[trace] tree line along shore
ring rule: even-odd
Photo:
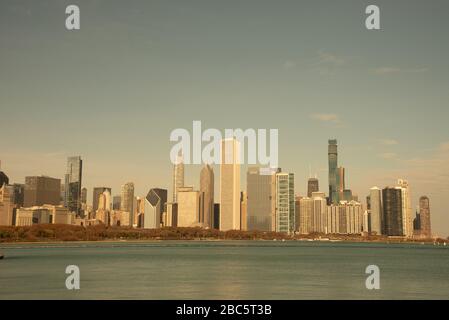
[[[402,243],[406,242],[419,243],[449,243],[448,239],[408,239],[400,237],[392,237],[373,235],[357,235],[327,234],[313,233],[305,235],[301,234],[290,235],[285,233],[254,231],[241,231],[235,230],[225,231],[221,231],[214,229],[206,229],[198,227],[186,228],[188,227],[166,227],[158,229],[138,229],[126,227],[114,227],[102,225],[90,226],[56,225],[54,224],[40,224],[31,226],[0,226],[0,243],[29,242],[94,241],[120,241],[127,240],[131,241],[148,240],[278,240],[282,241],[289,240],[345,241],[362,242],[387,242]]]

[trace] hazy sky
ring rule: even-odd
[[[204,128],[279,128],[280,167],[296,174],[296,193],[305,194],[310,164],[319,177],[321,191],[327,191],[327,138],[337,138],[339,143],[339,164],[346,167],[347,185],[364,200],[371,186],[394,185],[398,177],[408,179],[411,184],[414,206],[421,194],[430,196],[433,232],[449,236],[449,213],[447,202],[449,191],[449,58],[449,1],[439,1],[315,1],[214,0],[144,1],[88,1],[0,0],[0,157],[2,168],[13,182],[23,182],[26,175],[47,175],[63,178],[67,156],[81,155],[84,161],[84,182],[90,199],[93,186],[111,186],[115,195],[123,182],[134,181],[138,195],[143,195],[152,187],[167,187],[171,193],[170,132],[177,127],[191,129],[193,120],[202,120]],[[365,6],[376,3],[381,9],[381,31],[368,31],[365,27]],[[81,9],[81,31],[65,30],[65,6],[76,3]],[[199,186],[199,166],[186,167],[186,184]]]

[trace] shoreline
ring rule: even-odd
[[[11,247],[15,245],[55,245],[59,244],[63,245],[80,244],[104,244],[113,243],[136,244],[171,242],[208,242],[212,243],[217,242],[271,242],[279,243],[288,242],[302,242],[325,243],[327,244],[332,243],[358,243],[371,244],[369,243],[378,244],[396,244],[421,245],[449,247],[448,242],[415,241],[410,241],[404,240],[400,241],[396,240],[373,240],[351,239],[310,239],[306,238],[294,239],[287,239],[281,240],[273,239],[269,240],[265,239],[204,239],[199,238],[197,239],[131,239],[133,240],[125,239],[116,239],[94,240],[85,240],[67,241],[61,240],[47,241],[49,240],[41,241],[18,241],[0,242],[0,248]]]

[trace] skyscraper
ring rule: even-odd
[[[335,200],[335,194],[337,190],[337,169],[338,161],[337,144],[337,140],[333,139],[334,140],[328,140],[328,168],[329,190],[329,202],[335,204],[339,202],[336,198]]]
[[[293,173],[278,172],[280,173],[276,173],[276,213],[275,211],[276,219],[276,232],[283,232],[290,233],[294,232],[295,224],[295,206],[294,183],[294,177]]]
[[[248,230],[273,231],[275,226],[271,224],[275,215],[273,202],[275,202],[275,182],[275,174],[261,174],[260,168],[256,167],[249,167],[247,173],[247,226]]]
[[[41,206],[45,204],[55,205],[59,205],[60,201],[60,179],[53,178],[45,176],[34,176],[25,178],[24,197],[24,206],[27,207],[37,206]]]
[[[324,192],[312,192],[313,208],[313,212],[312,216],[311,225],[312,231],[317,232],[324,233],[328,233],[327,222],[327,203]]]
[[[69,157],[67,161],[67,171],[65,177],[65,205],[71,212],[75,212],[77,214],[81,214],[81,194],[82,172],[82,162],[81,157],[77,156]]]
[[[395,187],[387,187],[382,190],[383,211],[382,222],[382,234],[390,236],[403,236],[402,199],[402,192],[401,188]]]
[[[214,173],[212,167],[208,164],[201,169],[200,175],[200,189],[201,199],[200,218],[200,222],[206,227],[212,228],[214,224],[213,220],[214,218]]]
[[[114,195],[112,198],[112,209],[115,210],[120,210],[121,202],[121,196],[119,195]]]
[[[177,157],[176,162],[174,165],[173,172],[173,202],[176,203],[177,201],[177,189],[184,186],[184,165],[183,154],[179,153]]]
[[[313,205],[313,201],[312,199],[308,197],[304,197],[299,200],[299,205],[300,209],[299,216],[300,221],[299,222],[299,232],[302,234],[307,234],[311,232],[312,232],[312,227]]]
[[[309,178],[308,180],[307,197],[311,197],[313,192],[318,192],[319,190],[319,182],[317,178],[315,177],[313,178]]]
[[[192,189],[194,187],[180,187],[178,190],[178,196],[177,194],[178,202],[178,207],[177,205],[178,214],[177,227],[192,227],[200,225],[200,192]]]
[[[419,198],[419,202],[420,230],[420,234],[422,237],[429,238],[432,236],[431,231],[430,207],[430,202],[428,197],[426,196],[422,196]]]
[[[120,210],[125,212],[129,212],[130,221],[129,223],[132,227],[134,219],[133,216],[134,212],[133,208],[134,202],[134,183],[130,182],[128,182],[121,186],[121,199]]]
[[[412,215],[411,196],[410,187],[408,181],[403,179],[398,179],[398,186],[401,190],[402,194],[402,215],[403,223],[402,221],[403,231],[403,235],[407,237],[413,237],[413,219]]]
[[[234,137],[229,139],[223,139],[221,142],[220,186],[220,230],[240,230],[241,226],[240,223],[241,219],[240,214],[240,168],[239,143]]]
[[[111,195],[112,193],[112,192],[111,188],[107,187],[95,187],[93,188],[92,207],[93,211],[95,211],[98,209],[99,197],[103,192],[107,190]]]
[[[85,205],[86,203],[87,205],[87,190],[84,186],[81,190],[81,203]]]
[[[164,208],[167,201],[167,189],[153,188],[148,193],[145,200],[144,227],[145,229],[149,229],[160,228],[161,221]]]
[[[370,189],[369,204],[370,220],[371,232],[375,233],[378,235],[382,234],[382,211],[383,213],[382,204],[382,195],[381,190],[377,187],[373,187]]]

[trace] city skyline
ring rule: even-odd
[[[178,1],[171,4],[159,3],[80,2],[83,23],[78,33],[67,33],[63,25],[64,3],[24,1],[0,4],[0,33],[2,48],[0,86],[5,93],[0,96],[1,111],[0,132],[2,170],[8,174],[11,183],[24,183],[26,176],[46,175],[64,180],[68,156],[79,155],[83,158],[83,183],[90,203],[94,186],[109,186],[116,195],[127,181],[135,182],[135,195],[144,196],[151,187],[166,188],[172,196],[169,132],[175,128],[189,128],[193,120],[202,120],[207,127],[223,128],[279,128],[280,168],[295,173],[295,191],[306,195],[309,163],[318,176],[322,192],[327,188],[327,160],[323,153],[329,138],[336,138],[342,147],[339,151],[339,161],[346,167],[345,177],[351,188],[363,202],[371,187],[394,185],[399,178],[407,179],[412,188],[412,210],[418,206],[420,196],[429,196],[432,208],[432,232],[447,236],[449,224],[446,196],[449,191],[449,136],[447,132],[449,71],[447,35],[449,4],[445,1],[434,1],[431,7],[418,1],[377,1],[382,10],[382,31],[368,34],[362,23],[364,4],[354,1],[343,1],[338,4],[321,1],[286,2],[282,6],[259,2],[255,13],[251,2],[223,4],[203,1],[187,4]],[[199,189],[199,166],[188,166],[184,182]],[[241,167],[241,190],[246,190],[246,167]],[[405,13],[403,6],[413,6],[415,10]],[[214,190],[219,191],[217,177]]]

